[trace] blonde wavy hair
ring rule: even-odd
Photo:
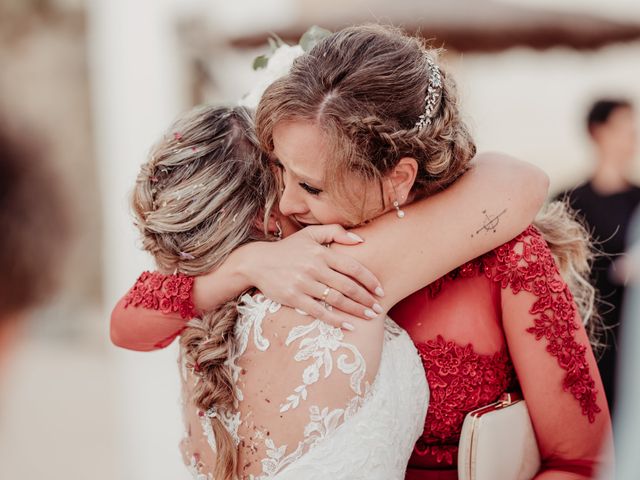
[[[324,181],[328,193],[343,201],[348,220],[355,225],[384,211],[384,202],[377,212],[366,211],[367,198],[355,198],[348,185],[355,179],[380,182],[404,156],[417,159],[419,169],[413,189],[416,197],[424,197],[445,189],[470,168],[471,162],[476,153],[476,145],[460,113],[455,83],[447,70],[440,64],[442,91],[430,124],[423,128],[417,128],[416,123],[425,110],[425,99],[429,85],[428,57],[437,63],[440,51],[428,48],[423,41],[407,35],[399,29],[375,24],[368,24],[346,28],[323,39],[307,54],[296,59],[288,75],[276,81],[265,91],[256,113],[256,126],[261,145],[265,152],[273,153],[273,129],[279,122],[294,120],[312,121],[323,131],[325,140],[334,154],[327,161]],[[592,256],[588,233],[561,202],[549,206],[541,213],[536,222],[549,244],[560,269],[574,296],[585,324],[590,325],[597,315],[594,306],[595,291],[588,278]]]
[[[605,330],[598,308],[600,301],[596,288],[592,285],[590,275],[593,262],[599,253],[592,243],[590,233],[566,201],[553,201],[545,206],[536,217],[534,224],[541,233],[548,244],[561,274],[573,295],[577,307],[588,334],[592,346],[597,357],[603,352],[605,345],[602,341]]]
[[[277,196],[277,189],[259,148],[250,114],[246,109],[206,106],[191,111],[177,121],[151,151],[148,161],[142,165],[132,197],[133,214],[142,237],[142,247],[154,256],[159,270],[165,273],[204,274],[221,265],[232,251],[245,243],[268,238],[267,232],[257,227],[262,214],[262,225],[267,225],[268,216]],[[236,401],[231,370],[225,363],[230,355],[234,339],[234,328],[237,318],[235,298],[217,310],[192,319],[181,336],[181,346],[188,365],[195,366],[200,379],[193,387],[193,402],[204,411],[212,407],[221,410],[233,409]],[[236,478],[238,451],[233,439],[217,417],[212,422],[217,448],[215,478],[227,480]]]

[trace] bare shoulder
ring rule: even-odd
[[[481,162],[488,163],[494,163],[500,165],[509,165],[526,164],[530,165],[530,163],[511,155],[504,152],[494,151],[484,151],[476,153],[472,160],[473,163]]]

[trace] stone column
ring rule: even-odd
[[[108,338],[108,317],[111,308],[143,269],[151,267],[150,258],[140,250],[129,211],[128,200],[139,165],[143,162],[151,145],[176,116],[186,108],[181,66],[172,7],[175,2],[168,0],[92,0],[88,2],[89,28],[90,75],[96,152],[99,170],[104,230],[104,266],[105,342]],[[177,448],[182,431],[178,401],[179,391],[175,348],[153,353],[134,353],[112,347],[113,378],[104,379],[112,384],[111,401],[116,404],[116,418],[121,461],[117,478],[136,480],[174,480],[188,477]],[[94,415],[101,415],[97,408]]]

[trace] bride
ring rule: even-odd
[[[202,107],[180,119],[152,150],[137,179],[132,204],[145,249],[153,255],[161,273],[144,274],[127,300],[146,309],[178,310],[191,319],[181,336],[181,365],[186,435],[181,447],[185,461],[197,480],[245,478],[310,479],[402,479],[414,445],[423,428],[429,393],[420,359],[407,333],[382,314],[351,331],[350,325],[341,330],[302,312],[279,304],[254,290],[210,312],[196,312],[189,302],[194,277],[219,268],[232,252],[251,242],[273,240],[281,224],[284,235],[292,233],[296,227],[273,207],[279,193],[253,132],[252,118],[244,108]],[[336,242],[357,244],[349,253],[369,268],[386,288],[375,309],[379,315],[415,290],[432,282],[456,266],[513,237],[529,223],[544,199],[547,177],[534,167],[495,155],[487,155],[447,191],[403,208],[403,219],[388,199],[368,190],[370,207],[384,199],[385,211],[375,221],[348,233],[338,227],[308,227],[334,229],[331,236]],[[466,207],[476,201],[494,210],[509,199],[510,210],[493,235],[468,237],[476,226],[478,217]],[[324,301],[334,290],[324,286],[317,299]],[[457,229],[446,228],[455,214]],[[279,244],[260,242],[261,248]],[[329,250],[346,248],[334,243]],[[113,339],[118,343],[119,334],[112,330]],[[180,272],[168,278],[162,274]]]

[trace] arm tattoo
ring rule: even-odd
[[[500,221],[500,217],[506,213],[508,209],[505,209],[496,215],[487,214],[487,210],[483,210],[484,218],[482,226],[472,234],[471,233],[471,238],[483,232],[496,232]]]

